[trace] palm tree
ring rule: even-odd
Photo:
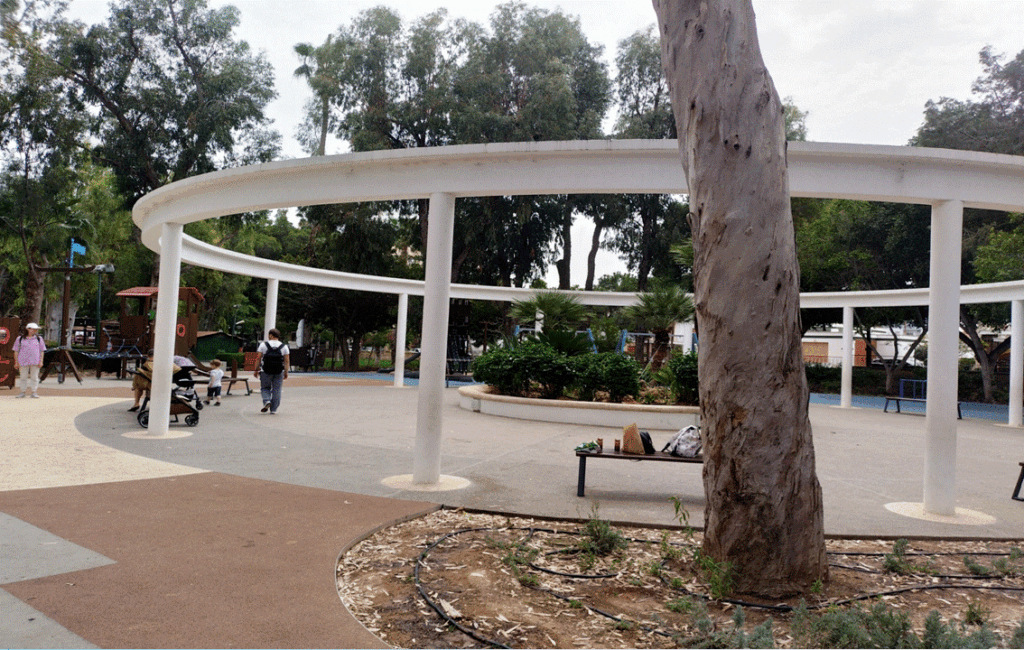
[[[694,317],[694,305],[692,299],[678,285],[665,284],[656,286],[651,290],[639,294],[639,303],[626,308],[623,312],[624,317],[651,331],[654,336],[654,343],[650,365],[652,371],[660,370],[669,352],[670,334],[674,323],[689,321]]]
[[[526,323],[535,321],[539,313],[543,317],[544,329],[549,330],[556,330],[573,331],[579,323],[591,317],[590,310],[572,295],[555,291],[536,292],[529,300],[515,301],[512,306],[511,316],[518,321]]]

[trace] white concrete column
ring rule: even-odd
[[[854,362],[854,339],[853,335],[854,325],[854,311],[852,306],[843,306],[843,342],[841,368],[841,398],[840,407],[847,408],[852,408],[852,378]]]
[[[925,512],[947,516],[955,515],[956,485],[959,311],[962,243],[963,202],[952,200],[937,203],[932,207],[931,234],[927,387],[925,455],[923,505]]]
[[[413,484],[433,484],[439,482],[446,356],[455,201],[454,194],[438,193],[430,196],[428,219],[428,241],[425,272],[424,303],[418,396],[417,429],[414,453]]]
[[[270,278],[267,282],[266,299],[264,323],[263,336],[263,340],[269,339],[269,330],[276,327],[276,316],[278,300],[279,280],[275,278]],[[282,333],[282,340],[286,340],[286,336]]]
[[[394,387],[404,387],[405,357],[407,327],[408,293],[401,293],[398,297],[398,309],[395,342],[394,343],[395,355],[394,378]]]
[[[1024,383],[1024,300],[1014,300],[1011,304],[1011,340],[1009,394],[1009,416],[1008,425],[1014,427],[1024,427]]]
[[[178,303],[183,226],[175,223],[164,223],[161,227],[158,298],[154,328],[154,356],[149,413],[148,435],[155,436],[167,435],[169,430],[170,398],[172,386],[172,371]]]

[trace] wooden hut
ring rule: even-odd
[[[115,350],[119,347],[135,346],[142,355],[154,347],[153,331],[158,295],[158,287],[134,287],[115,294],[122,299],[117,332],[106,327],[101,335],[100,350]],[[179,287],[176,330],[174,355],[187,356],[196,343],[198,334],[199,308],[204,299],[197,289],[190,287]]]

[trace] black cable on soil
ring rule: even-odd
[[[581,532],[549,529],[515,527],[499,529],[489,527],[458,530],[441,537],[425,549],[418,558],[414,574],[418,592],[427,604],[447,623],[475,640],[495,647],[511,648],[497,641],[481,636],[457,622],[426,594],[420,579],[419,570],[428,554],[445,541],[463,533],[499,530],[524,530],[530,532],[525,539],[530,539],[537,532],[580,536]],[[807,610],[812,611],[855,603],[880,597],[918,591],[948,589],[1005,591],[1024,592],[1024,587],[946,583],[934,583],[921,585],[911,585],[895,589],[861,595],[838,601],[825,602],[814,605],[804,605]],[[670,585],[662,575],[661,581],[672,591],[696,598],[750,608],[786,613],[796,611],[795,607],[788,605],[771,605],[735,599],[715,599],[709,596]],[[569,574],[540,567],[532,562],[525,562],[527,566],[541,572],[576,579],[603,579],[616,577],[620,574]],[[951,575],[934,578],[970,580],[985,579],[992,580],[1002,576]],[[1010,555],[1001,553],[939,553],[915,552],[906,555]],[[567,602],[577,600],[550,590],[536,587],[528,587]],[[588,610],[620,623],[626,620],[612,614],[584,604]],[[852,553],[830,552],[829,555],[865,556],[882,557],[888,553]],[[672,635],[656,628],[650,628],[637,623],[638,627],[645,632],[667,637]],[[883,573],[872,569],[831,564],[838,568],[875,573]],[[659,544],[663,541],[627,538],[631,542]],[[684,546],[672,542],[672,546]]]

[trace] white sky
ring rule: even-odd
[[[925,102],[946,96],[966,100],[972,83],[982,73],[977,54],[987,44],[1010,59],[1024,48],[1024,0],[754,0],[762,53],[781,97],[791,96],[798,107],[807,113],[808,140],[818,141],[894,145],[905,145],[921,124]],[[275,68],[279,96],[267,110],[283,137],[285,158],[304,156],[294,136],[308,92],[305,82],[292,76],[299,63],[292,46],[302,42],[317,44],[364,9],[381,4],[394,8],[408,22],[444,5],[452,17],[463,17],[486,25],[497,2],[450,0],[446,3],[417,0],[366,1],[362,0],[209,0],[212,6],[233,4],[242,10],[238,37],[265,53]],[[617,42],[656,23],[651,0],[565,0],[558,2],[534,1],[527,4],[578,16],[589,40],[604,45],[604,58],[613,77]],[[574,229],[572,282],[582,285],[592,225],[579,219]],[[93,24],[107,19],[107,0],[71,0],[71,16]],[[613,254],[601,252],[598,276],[625,268]],[[553,267],[547,283],[558,284]]]

